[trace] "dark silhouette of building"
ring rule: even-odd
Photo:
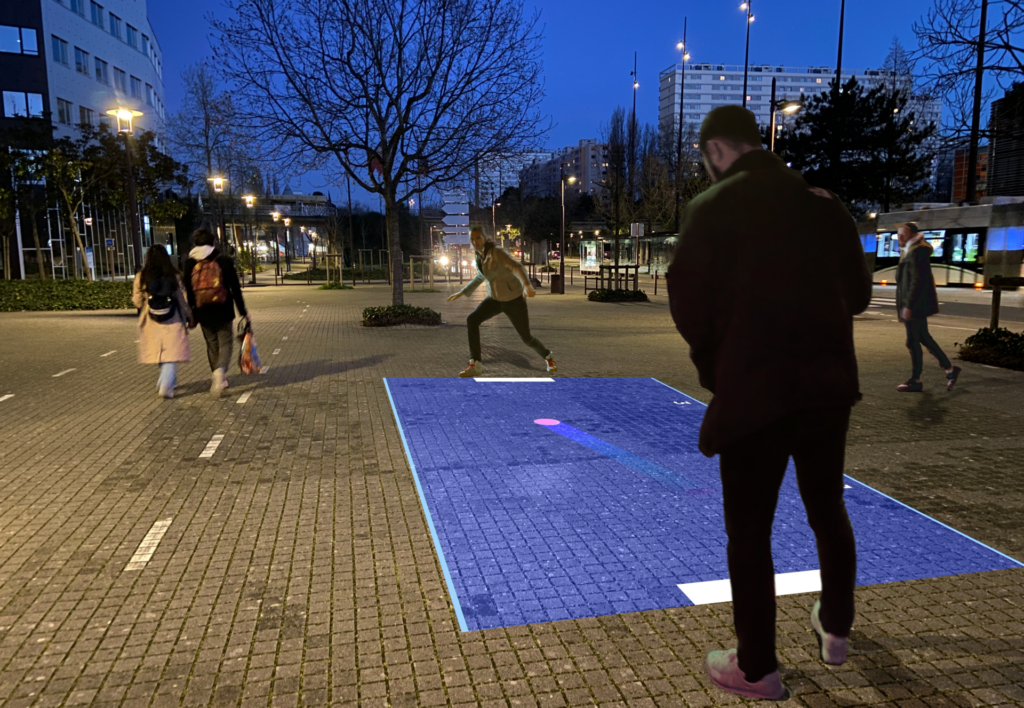
[[[952,193],[952,202],[957,203],[963,202],[966,198],[969,154],[968,148],[964,146],[956,150],[953,168]],[[978,149],[978,157],[974,168],[977,172],[976,199],[989,195],[987,177],[990,150],[988,145],[981,145]]]
[[[1001,98],[992,103],[990,122],[990,164],[988,184],[988,194],[1006,196],[1024,196],[1024,84],[1016,83]]]

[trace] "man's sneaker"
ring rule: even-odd
[[[213,370],[211,377],[211,387],[210,392],[219,397],[228,386],[227,378],[224,371],[220,368]]]
[[[482,367],[479,361],[471,359],[469,365],[459,373],[459,377],[469,378],[470,377],[477,377],[482,375]]]
[[[952,370],[946,374],[947,384],[947,391],[951,391],[956,382],[961,371],[961,367],[953,366]]]
[[[548,373],[552,373],[557,371],[557,366],[555,361],[550,355],[545,358],[546,366]]]
[[[923,384],[919,381],[915,380],[911,378],[896,387],[896,390],[900,392],[923,392]]]
[[[705,661],[706,670],[713,683],[725,691],[750,698],[766,700],[785,700],[789,695],[786,688],[782,683],[778,671],[772,672],[756,682],[748,682],[738,664],[736,648],[725,651],[713,651],[708,654]]]
[[[825,632],[819,619],[821,603],[819,599],[814,605],[811,614],[810,620],[819,645],[821,658],[824,663],[832,665],[842,665],[847,658],[848,639]]]

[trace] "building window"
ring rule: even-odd
[[[91,22],[98,27],[103,28],[104,24],[103,19],[103,7],[95,2],[93,0],[90,4],[91,14]]]
[[[151,106],[155,105],[154,104],[154,96],[153,87],[147,83],[146,86],[146,103]]]
[[[133,97],[141,99],[142,97],[142,83],[140,79],[131,75],[131,94]]]
[[[79,125],[94,125],[94,111],[81,105],[79,108]]]
[[[142,47],[141,51],[148,56],[149,54],[149,37],[143,34],[142,37]]]
[[[36,35],[36,31],[31,28],[23,28],[0,25],[0,52],[15,53],[30,55],[38,55],[38,48]]]
[[[83,50],[75,46],[76,72],[89,76],[89,54]]]
[[[132,26],[126,23],[126,42],[134,48],[138,49],[138,30]]]
[[[57,98],[58,116],[58,122],[65,125],[71,125],[72,121],[72,103],[61,98]]]
[[[112,13],[108,13],[109,21],[110,34],[120,40],[122,32],[122,21],[118,16]]]
[[[54,35],[51,35],[52,52],[54,61],[68,67],[68,43],[64,40]]]
[[[85,16],[85,0],[70,0],[70,7],[72,11],[78,14],[83,17]]]
[[[43,113],[43,107],[42,94],[19,92],[3,91],[3,116],[8,118],[19,117],[42,117]]]
[[[94,63],[96,79],[102,83],[109,85],[110,81],[108,67],[108,63],[98,58],[94,58]]]
[[[114,76],[115,88],[122,93],[127,93],[127,76],[125,71],[114,66]]]

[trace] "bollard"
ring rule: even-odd
[[[992,296],[990,328],[995,331],[998,327],[999,319],[999,312],[1001,297],[1001,283],[1002,277],[995,276],[989,280],[993,290]]]

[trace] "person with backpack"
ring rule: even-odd
[[[215,247],[216,236],[206,228],[200,228],[193,235],[194,248],[190,251],[185,270],[185,285],[189,302],[195,313],[195,317],[201,327],[207,346],[207,354],[212,373],[211,392],[219,396],[228,386],[227,371],[231,362],[232,353],[233,325],[236,307],[240,316],[249,321],[237,272],[231,258],[223,254]]]
[[[161,368],[157,385],[158,396],[168,399],[173,398],[176,383],[177,363],[190,361],[188,330],[196,326],[187,299],[181,276],[172,263],[164,247],[160,245],[153,245],[148,250],[144,266],[133,282],[133,304],[140,309],[139,324],[139,362],[145,364],[157,364]]]

